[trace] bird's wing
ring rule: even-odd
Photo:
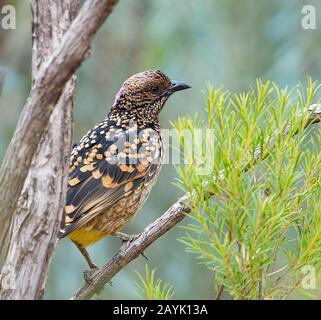
[[[104,212],[122,198],[129,195],[143,184],[147,185],[152,181],[160,165],[161,157],[161,139],[159,134],[151,129],[140,130],[138,134],[135,130],[109,129],[107,133],[99,126],[94,135],[91,130],[73,150],[71,158],[69,180],[69,184],[66,198],[65,217],[65,227],[60,233],[60,237],[63,237],[85,225],[89,221],[99,214]]]

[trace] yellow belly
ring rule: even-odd
[[[103,233],[91,228],[86,230],[85,228],[81,228],[81,229],[76,230],[69,234],[68,237],[79,244],[84,247],[86,247],[94,243],[107,236],[108,235],[107,233]]]

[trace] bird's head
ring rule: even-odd
[[[150,70],[133,75],[125,81],[117,94],[115,100],[112,110],[126,114],[129,116],[134,115],[139,119],[147,123],[152,123],[158,120],[159,114],[168,98],[175,92],[190,88],[190,86],[182,82],[170,80],[164,73],[159,70]]]

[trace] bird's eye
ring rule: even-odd
[[[152,87],[151,90],[152,93],[154,94],[158,93],[159,89],[158,87]]]

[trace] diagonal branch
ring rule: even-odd
[[[71,298],[73,300],[82,300],[91,298],[93,295],[99,293],[106,283],[110,282],[115,275],[122,270],[122,268],[138,257],[148,247],[160,237],[172,228],[184,218],[192,209],[188,207],[188,203],[191,196],[185,195],[175,203],[160,217],[144,229],[142,233],[124,249],[122,249],[117,253],[102,267],[93,273],[91,277],[91,284],[87,283],[76,292]],[[321,104],[313,104],[305,111],[308,116],[305,128],[314,123],[321,122]],[[254,155],[254,161],[253,166],[261,157],[261,149],[257,148]],[[288,135],[290,132],[290,123],[285,130],[284,135]],[[275,141],[273,137],[270,140],[270,147],[273,148]],[[269,154],[264,154],[264,160],[268,155]],[[250,169],[248,166],[244,170],[246,171]],[[210,198],[215,194],[209,194]]]
[[[14,134],[6,153],[0,171],[0,241],[2,254],[6,251],[10,222],[30,166],[31,162],[41,138],[47,125],[55,104],[61,94],[62,88],[85,59],[89,56],[91,43],[97,31],[111,12],[119,0],[87,0],[82,7],[78,15],[64,35],[61,41],[46,61],[42,65],[33,82],[31,93],[22,112]]]

